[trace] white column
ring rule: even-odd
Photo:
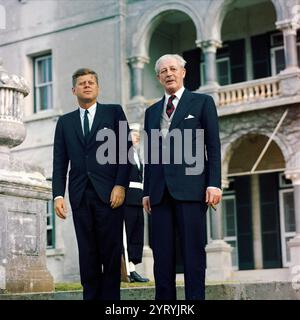
[[[297,31],[298,25],[296,24],[292,21],[288,20],[283,20],[285,21],[280,21],[276,22],[276,25],[277,29],[281,30],[283,34],[284,46],[284,50],[286,69],[298,69],[297,38]]]
[[[204,85],[199,88],[199,92],[206,93],[210,95],[214,98],[216,104],[218,104],[218,92],[219,86],[217,78],[216,59],[216,54],[217,48],[221,47],[221,41],[212,39],[203,41],[199,40],[196,40],[196,45],[201,48],[204,55],[205,65],[205,77],[206,81]]]
[[[149,57],[137,56],[136,57],[132,57],[128,59],[128,63],[129,63],[131,70],[131,94],[132,98],[137,97],[142,97],[143,95],[143,71],[145,63],[149,62]]]
[[[149,58],[141,56],[136,56],[128,59],[127,61],[130,66],[131,74],[131,97],[130,101],[126,106],[126,113],[129,123],[138,123],[143,124],[144,114],[145,109],[146,105],[145,99],[143,95],[143,71],[145,63],[149,63]]]
[[[281,95],[286,96],[292,96],[300,93],[300,70],[298,65],[297,42],[297,29],[299,26],[291,20],[285,20],[276,22],[276,27],[281,30],[283,34],[284,44],[284,48],[285,60],[286,68],[280,72],[278,76],[280,80],[280,91]]]
[[[255,269],[262,269],[263,267],[263,258],[262,245],[261,222],[260,197],[259,182],[259,175],[252,175],[251,178],[251,182],[252,204],[252,218],[253,240],[254,262]]]

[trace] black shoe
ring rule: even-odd
[[[144,278],[139,275],[136,271],[132,271],[134,272],[130,272],[130,282],[149,282],[149,279],[148,278]]]

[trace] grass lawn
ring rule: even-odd
[[[80,283],[56,283],[55,286],[55,291],[71,291],[82,290],[82,287]],[[155,286],[155,285],[154,281],[148,281],[150,282],[142,283],[136,283],[138,282],[133,283],[121,282],[121,288],[127,288],[146,287],[151,287]],[[180,286],[181,285],[183,285],[183,281],[177,281],[176,284]]]

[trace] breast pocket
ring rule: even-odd
[[[186,118],[188,119],[184,119],[183,124],[184,129],[193,129],[200,128],[201,126],[201,124],[197,118]]]

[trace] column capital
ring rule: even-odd
[[[296,169],[287,169],[285,172],[285,174],[286,178],[291,180],[294,186],[296,185],[300,185],[300,168]]]
[[[149,57],[143,56],[134,56],[127,59],[127,63],[131,65],[132,68],[136,68],[143,69],[145,63],[149,63],[150,60]]]
[[[203,51],[204,52],[211,52],[216,53],[216,50],[222,46],[222,42],[219,40],[213,39],[209,39],[211,40],[196,40],[196,44],[198,48],[199,46]]]
[[[278,21],[274,24],[276,24],[276,28],[280,30],[285,34],[287,35],[290,34],[295,35],[297,34],[297,30],[299,27],[299,23],[293,20],[287,19],[285,20]]]

